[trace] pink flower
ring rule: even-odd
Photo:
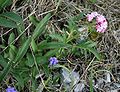
[[[98,25],[96,25],[97,32],[104,33],[106,30],[106,28],[102,26]]]
[[[102,15],[98,15],[96,18],[97,23],[100,22],[106,21],[105,17]]]
[[[106,18],[102,15],[98,15],[96,19],[97,24],[96,22],[96,28],[97,32],[101,32],[102,33],[106,31],[108,23],[107,24]]]
[[[90,15],[92,14],[88,14],[87,16],[87,20],[90,22],[91,20],[92,22],[93,16]]]
[[[92,12],[91,14],[87,14],[87,19],[89,22],[93,20],[93,18],[97,16],[98,15],[100,15],[96,12]]]
[[[101,32],[102,33],[106,31],[108,23],[107,22],[106,18],[102,15],[101,15],[96,12],[92,12],[92,13],[87,15],[87,19],[89,22],[93,20],[93,18],[96,18],[96,28],[97,32]]]
[[[93,12],[90,14],[94,17],[98,16],[99,14],[97,12]]]

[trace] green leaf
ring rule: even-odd
[[[57,49],[53,49],[55,50],[51,50],[47,52],[44,56],[46,57],[50,57],[56,55],[56,52],[59,50]]]
[[[17,81],[17,85],[23,88],[24,88],[24,80],[20,74],[16,73],[17,74],[13,73],[13,75]]]
[[[32,16],[30,16],[29,19],[35,26],[37,26],[39,22],[36,17]]]
[[[21,17],[16,13],[12,12],[7,12],[0,14],[1,17],[5,17],[17,23],[22,23],[23,21]]]
[[[46,49],[55,48],[64,48],[71,47],[71,45],[69,44],[64,43],[60,42],[50,42],[46,44]]]
[[[43,70],[46,76],[49,77],[50,71],[50,70],[47,64],[44,64],[43,66]]]
[[[17,55],[17,48],[13,45],[8,46],[10,47],[9,50],[9,56],[10,60],[14,60],[15,58],[16,53]]]
[[[90,48],[87,48],[89,51],[93,53],[98,60],[101,60],[101,56],[100,55],[96,49],[92,48],[88,47]]]
[[[71,18],[73,21],[79,21],[85,17],[83,12],[80,12],[79,15],[75,16]]]
[[[12,32],[9,37],[8,40],[8,44],[9,44],[15,40],[15,34]]]
[[[32,36],[34,39],[38,38],[45,29],[45,27],[51,17],[51,14],[47,14],[40,22],[35,29]]]
[[[13,2],[10,0],[0,0],[0,10],[5,7],[11,4]]]
[[[7,65],[7,59],[5,59],[1,54],[0,56],[0,64],[3,68],[4,67]]]
[[[9,72],[12,66],[13,61],[9,61],[4,68],[0,75],[0,84]]]
[[[16,57],[15,58],[14,62],[16,63],[16,62],[21,60],[26,53],[28,49],[31,42],[31,37],[29,37],[22,46],[19,50]],[[13,60],[9,61],[5,68],[3,70],[0,75],[0,82],[3,80],[10,71],[13,65]]]
[[[46,43],[47,45],[47,40],[45,40],[41,41],[38,45],[38,48],[40,51],[44,49],[45,49]]]
[[[96,43],[90,40],[91,41],[84,41],[79,44],[78,45],[78,46],[86,48],[84,47],[92,47],[96,46]]]
[[[36,56],[36,60],[37,64],[42,64],[40,65],[45,64],[49,61],[48,60],[46,57],[41,56]]]
[[[34,39],[32,39],[31,46],[34,52],[36,52],[38,50],[37,45],[38,44],[36,44]]]
[[[57,48],[57,49],[61,48],[65,48],[73,46],[72,45],[60,42],[51,42],[47,43],[44,43],[46,44],[42,45],[43,48],[41,49],[52,49]],[[37,47],[40,49],[42,48]],[[40,45],[40,47],[41,47],[41,46]]]
[[[25,40],[27,40],[26,34],[25,32],[24,34],[25,30],[24,24],[20,24],[18,25],[17,26],[17,31],[18,35],[19,35],[23,34],[22,35],[20,38],[20,42],[23,44]]]
[[[17,28],[17,26],[15,22],[11,20],[7,19],[3,17],[0,17],[0,25],[6,27],[13,28]]]
[[[71,71],[66,67],[64,65],[56,64],[58,65],[54,65],[53,68],[62,68],[69,72]]]
[[[36,66],[34,66],[30,69],[31,71],[33,77],[34,75],[34,77],[39,73],[37,69],[36,70]]]
[[[36,92],[37,86],[37,80],[36,80],[33,78],[31,78],[32,83],[31,88],[32,88],[32,92]]]
[[[3,26],[11,28],[17,28],[18,30],[18,34],[22,33],[24,29],[24,26],[22,18],[16,13],[12,12],[6,12],[1,14],[0,13],[0,18],[1,22],[0,20],[0,25]]]
[[[24,67],[25,65],[24,66],[20,66],[16,67],[12,70],[10,71],[13,73],[19,73],[22,72],[20,73],[27,72],[29,71],[29,68],[28,67]],[[21,69],[21,67],[22,67],[22,68]],[[24,76],[24,75],[23,74],[23,76]]]
[[[96,0],[90,0],[90,2],[95,3],[98,1]]]
[[[54,49],[57,48],[55,49],[66,48],[73,46],[72,45],[60,42],[50,42],[48,43],[46,42],[38,46],[38,49],[42,50],[47,49]]]
[[[76,24],[71,17],[70,19],[69,17],[68,24],[68,28],[70,31],[71,32],[75,30],[77,30],[77,28]]]
[[[17,51],[18,51],[16,47],[14,45],[10,45],[10,47],[17,55]]]
[[[90,82],[90,92],[94,92],[93,83],[93,76],[91,71]]]
[[[1,43],[0,48],[4,49],[6,47],[2,44]]]
[[[22,46],[19,50],[14,61],[15,62],[20,61],[26,53],[28,49],[31,42],[31,37],[29,37]]]
[[[91,41],[86,41],[88,42],[83,42],[79,44],[76,45],[78,48],[85,49],[93,53],[98,60],[102,59],[101,58],[100,54],[98,53],[96,49],[92,48],[96,45],[95,43]]]
[[[9,48],[9,56],[10,60],[14,60],[16,54],[15,53],[13,49],[11,48]]]
[[[13,61],[14,60],[17,53],[17,49],[14,45],[10,45],[9,48],[9,57],[10,61]]]
[[[33,56],[29,53],[27,53],[27,61],[25,62],[27,66],[32,67],[34,64],[34,60]]]
[[[54,34],[56,33],[48,35],[53,39],[55,39],[61,42],[65,41],[64,40],[63,37],[59,34]]]

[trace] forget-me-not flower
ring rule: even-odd
[[[10,87],[10,85],[6,90],[6,92],[17,92],[17,91],[14,87]]]
[[[59,62],[58,61],[56,57],[52,57],[49,59],[50,65],[55,65]]]

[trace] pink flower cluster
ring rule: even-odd
[[[91,14],[87,14],[87,19],[89,22],[93,20],[93,18],[96,18],[96,28],[97,32],[104,33],[106,31],[108,23],[107,22],[106,18],[102,15],[101,15],[96,12],[92,12]]]

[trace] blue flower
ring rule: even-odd
[[[8,87],[6,90],[6,92],[17,92],[17,90],[13,87]]]
[[[49,59],[50,65],[55,65],[59,62],[58,61],[56,57],[52,57]]]

